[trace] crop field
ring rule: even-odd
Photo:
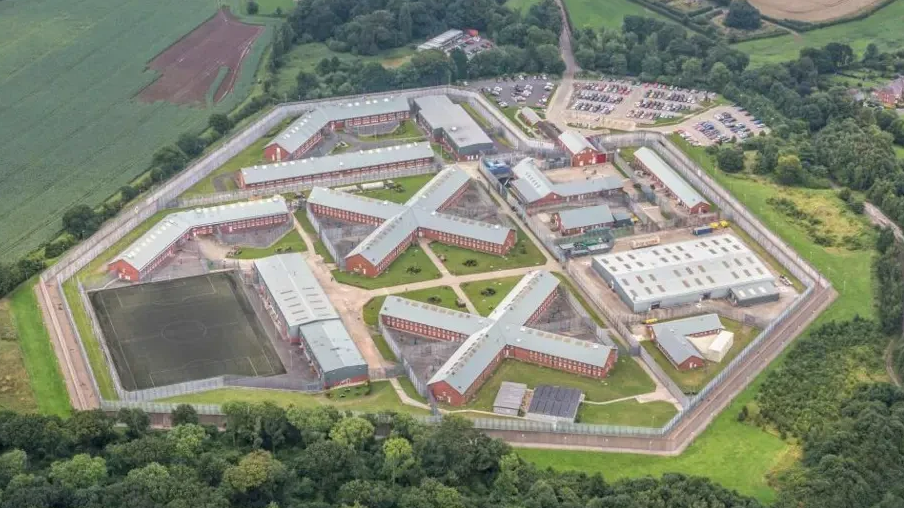
[[[775,0],[755,0],[750,3],[758,8],[762,14],[778,19],[790,19],[811,22],[818,22],[831,20],[853,15],[878,3],[880,0],[795,0],[791,1]]]
[[[807,47],[820,47],[832,42],[848,44],[857,52],[862,53],[869,43],[874,43],[882,50],[898,50],[904,48],[904,1],[898,0],[864,19],[793,35],[750,41],[738,44],[733,47],[750,55],[753,66],[790,60],[798,57],[800,49]]]
[[[150,104],[137,101],[134,96],[158,77],[146,68],[150,60],[216,13],[216,0],[163,0],[152,2],[125,0],[113,3],[101,0],[66,1],[60,0],[33,1],[5,0],[0,5],[0,117],[16,120],[0,122],[0,246],[0,257],[9,260],[30,250],[61,229],[60,219],[65,210],[77,203],[97,204],[147,169],[152,153],[187,130],[201,130],[212,111],[228,111],[246,96],[252,85],[258,61],[270,39],[268,30],[252,45],[232,92],[214,109],[182,107],[160,102]]]
[[[575,29],[586,27],[598,28],[603,26],[607,29],[617,30],[621,28],[624,17],[630,15],[650,17],[669,22],[669,19],[640,5],[627,0],[563,0]]]

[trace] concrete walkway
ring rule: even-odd
[[[390,378],[389,380],[391,385],[395,391],[397,395],[403,404],[428,410],[432,408],[428,405],[423,403],[416,400],[412,398],[405,392],[397,378]]]

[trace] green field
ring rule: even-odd
[[[337,388],[329,391],[330,397],[320,394],[315,395],[289,391],[233,388],[221,389],[200,393],[161,399],[156,402],[210,404],[222,404],[230,401],[253,402],[262,402],[269,401],[284,407],[292,405],[296,407],[314,407],[320,405],[331,405],[338,409],[371,413],[397,412],[418,415],[427,415],[430,411],[402,404],[388,380],[371,383],[371,394],[364,395],[365,388],[363,385],[349,388]]]
[[[896,51],[904,48],[904,1],[896,1],[864,19],[793,35],[743,42],[733,47],[751,55],[751,65],[760,65],[766,63],[776,63],[798,58],[800,49],[807,47],[821,47],[832,42],[850,45],[858,53],[863,52],[869,43],[874,43],[882,50]]]
[[[145,104],[131,98],[157,77],[146,69],[147,62],[215,13],[218,3],[212,0],[163,0],[156,2],[129,0],[113,3],[101,0],[33,2],[14,0],[0,3],[0,33],[4,34],[0,50],[0,117],[16,120],[0,122],[0,247],[0,257],[11,259],[28,251],[61,229],[60,218],[65,210],[77,203],[97,204],[147,169],[153,151],[177,138],[181,132],[203,128],[212,110],[201,107],[180,107],[164,103]],[[233,93],[216,107],[216,111],[229,111],[250,92],[258,60],[270,39],[269,30],[260,37],[245,62]]]
[[[719,317],[726,330],[735,333],[733,346],[721,362],[706,362],[703,368],[681,371],[674,367],[668,359],[651,340],[642,341],[642,345],[672,380],[686,393],[694,393],[700,390],[716,376],[759,334],[760,330],[750,326],[745,326],[738,322],[724,317]]]
[[[624,17],[630,15],[650,17],[665,21],[669,19],[640,5],[627,0],[564,0],[565,5],[575,29],[586,27],[598,28],[603,27],[610,29],[617,30],[621,28]]]
[[[533,5],[539,3],[539,0],[507,0],[504,5],[510,9],[514,10],[518,10],[526,13],[529,8]]]
[[[502,278],[472,282],[465,282],[459,285],[464,293],[472,303],[480,315],[487,317],[523,277],[521,276],[514,276]],[[491,289],[496,292],[493,294],[481,294],[487,289]]]
[[[515,244],[507,255],[501,256],[476,251],[461,247],[436,242],[432,242],[429,247],[440,259],[444,259],[444,264],[452,275],[463,275],[542,265],[546,262],[543,254],[521,229],[515,226],[517,238]],[[470,266],[465,263],[471,260],[477,263]]]
[[[627,400],[603,405],[599,405],[583,403],[579,408],[577,419],[577,423],[616,425],[642,427],[660,427],[666,424],[677,413],[677,409],[670,403],[662,401],[655,401],[644,403],[640,403],[635,400]]]
[[[306,246],[303,240],[297,231],[293,228],[276,242],[268,247],[262,248],[254,248],[244,247],[238,248],[234,256],[229,256],[236,259],[258,259],[276,254],[294,252],[302,252],[306,251]]]
[[[435,172],[426,174],[392,179],[399,187],[391,189],[387,188],[364,191],[360,193],[360,195],[383,201],[389,201],[397,203],[404,203],[426,184],[436,176]]]
[[[255,0],[259,7],[258,15],[264,15],[268,16],[275,15],[277,8],[281,9],[281,13],[283,16],[288,15],[295,6],[295,0]],[[242,14],[246,12],[247,0],[241,0],[240,2]]]
[[[331,272],[337,282],[366,289],[375,289],[431,280],[440,278],[441,274],[439,270],[433,263],[427,255],[419,246],[412,246],[406,250],[382,273],[376,277],[367,277],[351,272],[343,272],[337,269]],[[409,270],[416,267],[419,271]]]
[[[22,368],[28,375],[18,379],[5,380],[0,386],[11,386],[11,392],[0,392],[0,401],[9,396],[14,400],[0,402],[0,406],[5,406],[17,410],[37,410],[41,413],[63,416],[69,414],[71,407],[67,390],[49,336],[42,319],[42,314],[33,290],[36,279],[31,279],[17,288],[7,299],[0,303],[0,327],[10,324],[9,318],[1,309],[7,305],[12,317],[11,323],[16,337],[16,342],[2,341],[0,352],[3,356],[0,375],[0,379],[4,379],[8,376],[18,378],[22,373]],[[30,389],[22,384],[27,378]]]
[[[284,64],[280,69],[277,76],[276,89],[277,94],[282,95],[290,100],[296,99],[295,94],[297,86],[296,77],[301,70],[312,71],[323,58],[331,58],[335,56],[342,61],[349,62],[358,60],[362,62],[377,61],[389,68],[397,67],[408,61],[415,51],[412,47],[402,47],[382,52],[372,56],[356,56],[349,53],[339,53],[332,51],[323,43],[309,43],[299,45],[290,50],[284,58]]]

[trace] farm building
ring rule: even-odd
[[[607,154],[600,151],[585,137],[580,133],[570,130],[566,130],[559,135],[557,139],[557,144],[566,151],[571,160],[571,166],[579,167],[587,165],[607,163]]]
[[[516,164],[512,171],[516,179],[511,183],[511,187],[521,203],[528,208],[575,201],[579,201],[622,192],[623,179],[611,176],[558,183],[552,182],[544,173],[533,158],[526,158]]]
[[[379,226],[345,257],[345,269],[370,277],[376,277],[386,269],[399,255],[419,238],[425,238],[478,251],[499,255],[507,253],[514,245],[516,238],[515,231],[510,228],[442,213],[462,196],[469,186],[470,178],[465,172],[456,166],[448,166],[403,204],[398,204],[345,193],[327,188],[315,187],[308,198],[307,207],[309,213],[325,216],[347,222]]]
[[[607,205],[600,205],[589,207],[570,209],[553,213],[551,218],[554,231],[557,229],[562,236],[566,236],[580,234],[590,230],[614,226],[616,223],[615,217]]]
[[[151,272],[176,255],[183,243],[193,237],[221,233],[232,233],[252,229],[268,228],[287,223],[293,217],[283,197],[278,195],[266,199],[228,204],[173,213],[169,215],[134,242],[108,264],[108,269],[116,274],[119,279],[136,282],[142,280]]]
[[[392,122],[400,122],[410,117],[410,106],[406,98],[386,98],[374,100],[365,100],[318,108],[303,115],[275,137],[264,149],[264,156],[266,160],[277,162],[298,158],[315,146],[320,142],[325,132],[345,128],[380,124]]]
[[[261,188],[296,183],[320,182],[331,179],[342,178],[365,177],[370,174],[377,178],[379,173],[401,169],[428,166],[434,163],[435,158],[429,143],[414,143],[320,157],[301,159],[243,168],[238,172],[238,180],[240,188]]]
[[[738,238],[729,233],[717,236],[643,248],[628,252],[611,253],[592,257],[592,267],[634,312],[645,312],[653,309],[671,307],[698,302],[702,300],[726,298],[735,304],[744,306],[778,300],[779,294],[774,282],[774,277],[760,259]]]
[[[406,332],[436,339],[461,343],[459,347],[428,381],[428,389],[438,401],[456,406],[467,404],[504,359],[513,359],[594,378],[605,378],[617,358],[617,349],[608,337],[604,338],[604,343],[590,342],[567,336],[531,328],[552,303],[560,291],[565,291],[552,273],[545,271],[534,271],[523,277],[487,318],[392,296],[387,297],[380,312],[380,319],[385,326]]]
[[[896,108],[898,104],[904,101],[904,77],[898,77],[898,78],[890,82],[886,85],[878,89],[874,94],[877,99],[886,107],[891,108]]]
[[[421,44],[417,48],[418,51],[436,50],[445,51],[455,45],[464,38],[465,35],[463,31],[458,29],[450,29],[436,36]]]
[[[706,314],[677,320],[653,324],[647,327],[653,341],[675,367],[679,370],[687,370],[702,367],[705,360],[713,362],[720,362],[732,347],[734,334],[725,330],[717,314]]]
[[[649,174],[654,181],[665,189],[669,195],[673,197],[691,214],[706,213],[710,212],[710,204],[688,183],[680,176],[654,151],[647,147],[642,147],[635,152],[634,167]]]
[[[519,416],[520,411],[527,388],[526,384],[503,381],[493,403],[493,413],[508,416]]]
[[[258,260],[253,264],[259,293],[283,340],[298,345],[314,371],[327,388],[346,383],[362,382],[368,379],[368,367],[366,363],[323,289],[299,253],[275,255]]]
[[[456,160],[477,160],[480,155],[495,152],[495,144],[470,115],[460,105],[454,104],[445,94],[418,98],[414,100],[417,122],[430,132],[432,138],[454,154]]]
[[[583,393],[580,389],[545,385],[540,385],[534,389],[530,405],[526,414],[527,419],[559,423],[574,423],[580,405],[583,400]]]
[[[530,126],[534,126],[541,122],[542,120],[538,114],[531,108],[527,107],[523,107],[518,111],[519,116],[526,124]]]

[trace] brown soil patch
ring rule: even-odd
[[[155,57],[148,66],[161,74],[158,79],[139,93],[138,98],[144,102],[166,101],[178,104],[204,102],[222,67],[229,68],[226,76],[220,83],[214,95],[214,102],[218,102],[231,91],[237,78],[242,62],[256,39],[264,30],[263,26],[248,25],[237,20],[225,7],[211,18]]]
[[[764,14],[777,19],[790,19],[811,22],[820,22],[853,15],[878,3],[882,0],[754,0],[749,1]]]

